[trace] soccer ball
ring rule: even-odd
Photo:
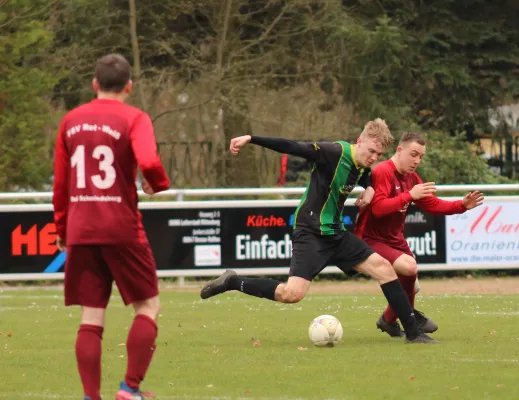
[[[320,315],[311,322],[309,329],[309,337],[313,344],[318,347],[332,347],[336,346],[343,336],[343,329],[341,323],[336,317],[329,315]]]

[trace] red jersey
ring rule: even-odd
[[[141,170],[143,175],[155,192],[169,189],[169,180],[158,155],[152,122],[149,116],[141,110],[116,100],[96,99],[67,113],[60,125],[55,148],[53,201],[55,221],[58,235],[65,240],[66,245],[89,244],[107,244],[148,243],[141,221],[142,217],[137,207],[138,199],[136,187],[137,165]]]
[[[423,183],[417,173],[400,174],[392,160],[387,160],[376,165],[372,172],[372,184],[375,194],[370,205],[361,211],[358,217],[355,229],[355,233],[363,239],[385,243],[391,247],[400,248],[407,248],[407,243],[404,234],[404,224],[409,205],[412,201],[421,209],[432,214],[448,215],[462,213],[466,211],[461,200],[455,201],[447,201],[439,199],[433,195],[419,200],[413,200],[410,191],[416,184]]]

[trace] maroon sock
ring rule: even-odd
[[[415,296],[414,285],[418,275],[408,276],[402,275],[398,275],[398,278],[402,286],[408,297],[412,307],[414,308],[414,300]],[[394,310],[388,305],[384,313],[384,319],[386,322],[393,323],[397,321],[398,317]]]
[[[388,305],[385,310],[383,316],[385,321],[390,323],[394,323],[397,321],[398,317],[397,315],[390,305]]]
[[[85,396],[89,396],[92,400],[100,400],[101,374],[101,347],[103,327],[93,325],[81,324],[78,333],[75,348],[78,367],[84,390]]]
[[[144,378],[147,370],[150,364],[156,347],[155,342],[157,335],[157,326],[154,320],[147,316],[143,315],[137,315],[134,320],[129,333],[126,345],[128,356],[127,370],[125,378],[126,384],[133,389],[139,389],[140,384]]]
[[[405,276],[399,277],[404,290],[406,293],[413,308],[414,310],[414,302],[416,293],[415,292],[415,283],[417,278],[417,274],[412,276]]]

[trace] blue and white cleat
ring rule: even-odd
[[[119,391],[117,393],[115,399],[118,400],[144,400],[147,398],[154,398],[155,396],[154,394],[146,392],[141,392],[140,390],[131,388],[123,381],[120,385]]]

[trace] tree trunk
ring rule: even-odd
[[[133,65],[133,75],[136,82],[138,98],[139,99],[140,107],[145,111],[147,111],[147,107],[146,100],[144,94],[143,81],[142,83],[141,76],[142,72],[140,62],[140,52],[136,24],[137,26],[136,17],[136,11],[135,0],[129,0],[129,12],[131,41],[132,45]]]
[[[220,95],[225,99],[222,106],[223,146],[215,151],[221,150],[221,154],[216,158],[215,169],[217,187],[258,187],[260,182],[255,154],[255,146],[245,146],[237,157],[233,156],[229,150],[230,140],[235,137],[245,135],[252,135],[252,127],[248,118],[249,109],[246,97],[240,89],[223,88]],[[229,31],[231,23],[231,11],[234,5],[233,0],[226,0],[223,10],[222,29],[219,36],[218,43],[216,65],[216,72],[217,80],[221,82],[225,75],[224,61],[228,42]]]
[[[227,103],[223,105],[223,127],[225,142],[224,148],[225,152],[222,156],[224,157],[223,165],[225,170],[221,177],[222,185],[226,187],[260,187],[259,171],[257,171],[256,146],[248,144],[240,152],[238,156],[233,156],[228,149],[230,140],[235,137],[245,135],[252,135],[252,127],[248,118],[248,106],[245,99],[235,99],[235,106],[233,107]]]

